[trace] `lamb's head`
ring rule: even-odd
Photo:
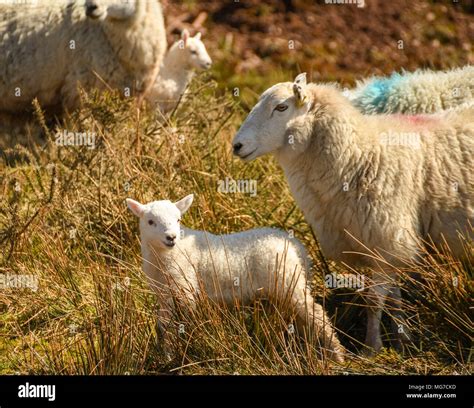
[[[234,154],[244,160],[249,161],[266,154],[275,152],[293,142],[289,131],[296,121],[300,121],[309,111],[311,105],[306,90],[306,73],[296,76],[294,83],[288,82],[276,84],[265,91],[251,111],[234,138],[233,147]]]
[[[174,247],[176,243],[180,240],[181,232],[180,223],[182,215],[188,210],[193,201],[193,195],[191,194],[174,203],[168,200],[154,201],[147,204],[142,204],[130,198],[126,200],[128,207],[139,219],[142,244],[149,244],[157,250],[169,249]]]
[[[201,39],[201,33],[199,32],[193,37],[191,37],[187,29],[183,29],[181,36],[181,40],[177,44],[179,50],[185,53],[183,60],[186,65],[186,69],[195,69],[202,70],[209,69],[212,64],[212,60],[208,53],[206,48],[204,44]]]

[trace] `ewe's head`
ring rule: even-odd
[[[183,60],[186,65],[185,68],[190,69],[197,69],[202,70],[211,68],[212,61],[203,42],[201,40],[201,33],[199,32],[193,37],[190,36],[188,30],[184,29],[181,35],[181,40],[177,44],[177,49],[185,54]]]
[[[106,19],[109,21],[119,21],[123,22],[127,21],[131,22],[135,19],[139,17],[139,1],[145,1],[143,0],[129,0],[125,1],[119,0],[86,0],[85,4],[86,16],[92,19]]]
[[[310,106],[310,101],[306,94],[306,73],[297,76],[294,82],[279,83],[266,90],[261,96],[258,102],[251,111],[234,138],[233,143],[234,154],[247,161],[252,160],[265,154],[276,152],[281,148],[292,143],[291,136],[288,131],[294,122],[308,113]]]
[[[142,204],[132,199],[127,199],[126,201],[129,209],[139,218],[142,243],[146,242],[153,245],[157,249],[168,249],[173,247],[180,239],[180,223],[182,215],[188,210],[193,201],[193,195],[191,194],[174,203],[168,200],[154,201],[147,204]]]

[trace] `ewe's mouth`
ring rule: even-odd
[[[251,156],[257,149],[255,149],[255,150],[249,153],[244,155],[239,155],[241,154],[237,155],[243,160],[245,160]]]

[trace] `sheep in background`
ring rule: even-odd
[[[397,330],[399,344],[408,337],[401,312],[400,290],[396,283],[396,273],[387,265],[402,266],[404,259],[415,259],[420,255],[420,240],[431,241],[440,246],[446,241],[454,255],[461,258],[465,254],[458,234],[463,233],[469,239],[468,224],[474,225],[474,109],[421,116],[389,115],[364,116],[334,87],[306,83],[305,74],[301,74],[291,83],[279,83],[265,91],[240,128],[233,141],[234,154],[247,161],[272,152],[283,169],[292,193],[319,240],[323,250],[328,257],[355,266],[368,266],[375,271],[372,277],[374,285],[369,288],[368,324],[366,342],[372,352],[381,349],[380,322],[383,308],[387,298],[395,304],[394,321],[400,323],[403,330]],[[379,252],[389,264],[378,262],[366,254],[368,250]]]
[[[431,113],[474,104],[474,66],[466,66],[445,72],[440,72],[425,70],[420,70],[412,73],[392,74],[389,78],[375,77],[359,82],[355,89],[344,92],[355,107],[365,114],[394,113],[406,113],[410,114]]]
[[[30,110],[32,99],[38,98],[40,105],[49,111],[60,112],[77,108],[79,101],[78,85],[86,89],[112,87],[125,96],[144,93],[154,80],[166,49],[166,37],[161,7],[158,1],[138,0],[122,3],[117,0],[108,3],[104,0],[75,2],[40,0],[38,7],[14,5],[3,6],[0,21],[0,112],[13,113]]]
[[[193,230],[180,226],[180,219],[192,204],[193,195],[189,195],[174,204],[167,200],[151,202],[145,205],[131,199],[127,199],[128,208],[140,219],[140,232],[143,263],[143,269],[160,302],[160,321],[169,322],[173,306],[172,294],[185,292],[189,304],[193,305],[196,299],[195,295],[203,292],[213,301],[233,306],[237,299],[245,305],[250,304],[259,297],[265,296],[279,300],[290,299],[291,305],[296,313],[296,325],[300,332],[314,330],[335,361],[342,362],[344,351],[322,307],[313,301],[307,282],[309,257],[303,245],[294,239],[289,239],[285,232],[269,228],[255,229],[239,233],[218,236],[202,231]]]
[[[168,113],[174,109],[185,92],[194,74],[195,69],[201,70],[211,68],[212,61],[201,38],[201,33],[198,32],[194,37],[190,37],[188,30],[184,29],[181,35],[181,39],[173,44],[165,56],[159,71],[159,75],[147,95],[147,99],[150,103],[158,105],[162,113]]]

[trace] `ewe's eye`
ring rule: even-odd
[[[152,225],[154,225],[154,221],[152,220],[148,220],[148,224],[151,226]]]
[[[191,50],[191,54],[193,55],[197,55],[198,54],[196,50]]]
[[[282,112],[288,109],[288,105],[284,104],[279,104],[275,107],[275,111],[276,110],[280,112]]]

